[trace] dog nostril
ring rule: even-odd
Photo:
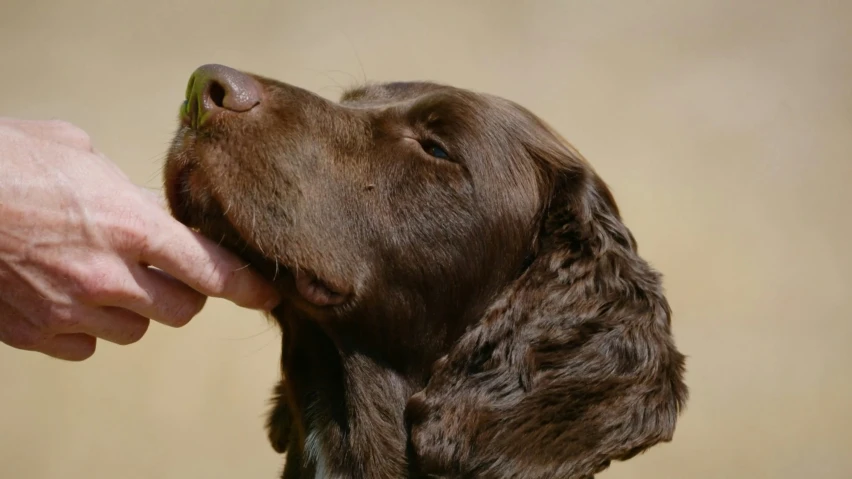
[[[224,102],[226,94],[225,88],[221,84],[217,82],[213,81],[209,88],[209,95],[211,100],[213,104],[220,108],[225,108]]]
[[[188,84],[186,101],[183,110],[183,120],[185,124],[194,128],[201,127],[212,118],[226,114],[243,113],[250,111],[260,104],[263,91],[262,85],[252,76],[221,65],[205,65],[197,69],[193,74]]]

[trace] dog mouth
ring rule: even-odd
[[[243,234],[235,221],[238,205],[233,203],[223,209],[222,202],[213,193],[215,187],[204,176],[197,166],[197,161],[187,161],[187,158],[200,159],[198,150],[185,139],[178,155],[169,154],[169,165],[181,163],[178,167],[167,168],[166,190],[169,206],[174,217],[183,224],[234,253],[248,263],[279,290],[295,290],[301,300],[314,307],[331,307],[344,305],[352,296],[351,290],[339,282],[322,277],[307,266],[291,264],[284,258],[266,252],[249,232]]]
[[[300,270],[293,274],[296,289],[302,298],[314,305],[319,306],[338,306],[344,304],[347,300],[348,295],[333,287],[327,282],[307,271]]]

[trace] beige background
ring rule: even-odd
[[[0,5],[0,115],[66,119],[79,125],[138,183],[159,189],[160,166],[189,74],[201,63],[219,62],[282,79],[329,97],[362,80],[435,80],[507,96],[539,113],[582,150],[613,188],[645,256],[665,273],[678,343],[687,355],[692,398],[672,442],[610,469],[602,478],[852,478],[852,257],[849,253],[852,153],[852,1],[756,1],[366,2],[232,2],[1,0]],[[262,424],[270,389],[276,376],[279,334],[259,315],[213,300],[195,321],[180,331],[154,325],[142,342],[123,348],[101,343],[97,356],[82,364],[67,364],[0,345],[0,478],[274,478],[281,462],[267,444]]]

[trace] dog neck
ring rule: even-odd
[[[300,473],[289,477],[331,477],[332,471],[352,471],[347,477],[365,478],[408,477],[407,432],[403,414],[408,397],[424,386],[423,375],[400,370],[383,361],[356,348],[341,347],[315,321],[298,312],[290,311],[286,314],[276,314],[283,334],[282,368],[286,386],[285,398],[296,428],[288,449],[288,470],[298,466]],[[294,459],[302,464],[289,464]]]

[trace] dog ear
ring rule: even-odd
[[[446,356],[437,361],[427,387],[410,398],[406,411],[411,437],[410,451],[416,470],[437,476],[495,478],[589,478],[608,467],[611,460],[626,460],[656,444],[672,440],[676,420],[687,398],[687,389],[683,381],[684,358],[675,347],[670,330],[670,309],[661,287],[661,277],[638,254],[633,235],[623,223],[609,189],[575,150],[546,128],[526,149],[542,169],[546,193],[530,264],[490,307],[482,319],[461,337]]]

